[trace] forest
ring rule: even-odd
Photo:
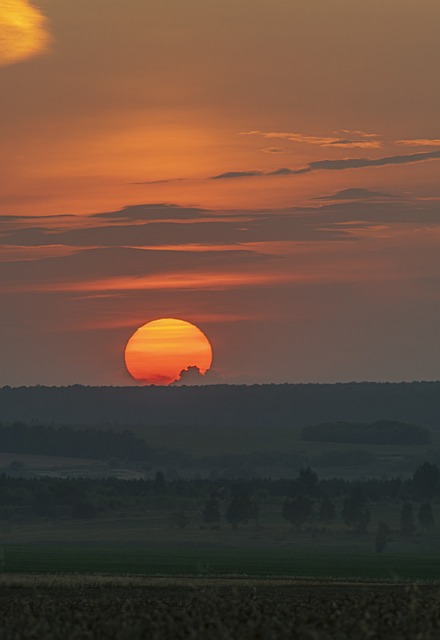
[[[63,425],[138,426],[148,427],[159,426],[187,427],[199,425],[214,428],[226,428],[230,426],[275,427],[281,426],[298,429],[311,424],[342,421],[371,423],[380,420],[395,420],[437,429],[440,410],[440,382],[384,383],[352,383],[335,384],[286,384],[187,386],[166,388],[154,387],[88,387],[77,385],[66,387],[0,387],[0,421],[7,423],[16,421]]]
[[[317,425],[308,425],[301,430],[301,439],[311,441],[368,444],[431,444],[431,437],[428,429],[417,425],[403,423],[398,421],[382,420],[370,424],[341,422],[331,423],[325,423]]]

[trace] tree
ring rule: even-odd
[[[383,522],[379,522],[375,537],[375,552],[380,553],[386,548],[388,541],[389,525]]]
[[[428,462],[426,462],[417,468],[413,475],[413,488],[415,496],[419,498],[424,498],[431,499],[440,493],[440,472],[437,466]]]
[[[310,496],[315,496],[317,492],[318,482],[318,476],[309,466],[300,470],[298,479],[298,483],[304,493]]]
[[[343,520],[347,526],[352,527],[359,533],[366,533],[370,518],[370,513],[367,507],[367,500],[362,490],[358,486],[350,495],[345,497],[342,513]]]
[[[420,524],[423,528],[428,529],[432,528],[434,525],[434,518],[432,508],[430,502],[426,502],[421,505],[417,516]]]
[[[287,520],[291,524],[295,525],[299,528],[311,517],[313,504],[310,498],[304,495],[298,495],[298,496],[285,500],[282,511],[283,518]]]
[[[154,487],[155,491],[159,492],[163,492],[166,486],[166,482],[165,477],[162,471],[157,471],[155,475],[154,483]]]
[[[250,498],[247,492],[241,484],[233,485],[231,492],[231,500],[226,513],[226,519],[231,525],[233,529],[238,529],[239,524],[246,523],[250,520],[258,518],[258,507],[254,499]]]
[[[405,502],[402,506],[400,517],[400,532],[402,536],[410,536],[414,534],[415,528],[415,524],[412,504],[409,502]]]
[[[96,507],[88,500],[83,500],[74,505],[72,511],[72,517],[78,519],[91,519],[95,517],[96,513]]]
[[[189,522],[189,518],[182,509],[178,511],[176,511],[171,514],[171,521],[172,525],[176,528],[183,529],[186,527]]]
[[[220,521],[221,517],[218,499],[213,495],[212,495],[206,502],[202,512],[204,522],[209,525],[215,525]]]
[[[249,502],[249,519],[254,521],[256,527],[260,526],[259,525],[259,516],[260,512],[259,507],[257,500],[253,497],[252,497]]]
[[[318,520],[324,524],[328,524],[334,521],[336,517],[336,510],[334,505],[331,501],[328,495],[325,495],[321,501],[319,509]]]

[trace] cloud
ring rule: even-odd
[[[278,139],[285,140],[290,142],[315,145],[322,147],[362,148],[371,149],[377,149],[382,147],[381,141],[371,139],[377,136],[374,134],[367,134],[360,131],[352,132],[345,129],[342,133],[349,135],[355,134],[358,139],[336,136],[324,136],[306,135],[301,133],[289,132],[269,132],[255,131],[243,132],[239,135],[256,135],[268,139]]]
[[[379,134],[366,132],[362,130],[361,130],[340,129],[333,132],[337,134],[348,135],[352,135],[364,138],[375,138],[379,137]]]
[[[184,207],[179,205],[168,203],[152,203],[148,204],[131,205],[117,211],[105,212],[94,214],[90,217],[99,219],[149,221],[172,219],[193,219],[203,217],[208,212],[202,208],[194,207]]]
[[[133,296],[148,292],[176,292],[241,291],[267,287],[283,287],[305,276],[294,269],[290,271],[283,270],[283,260],[290,254],[302,255],[307,242],[310,246],[343,242],[346,246],[359,243],[364,229],[373,234],[376,225],[411,225],[437,227],[440,223],[438,203],[410,200],[387,193],[361,188],[349,188],[316,198],[313,206],[297,208],[245,211],[203,211],[203,218],[145,222],[137,216],[164,210],[166,215],[181,211],[185,215],[199,215],[201,210],[186,211],[172,205],[141,205],[99,215],[75,217],[74,228],[66,227],[66,220],[58,220],[58,230],[49,219],[47,229],[42,224],[26,229],[18,219],[17,228],[3,231],[1,239],[5,254],[0,264],[1,291],[12,293],[16,291],[70,297],[81,295]]]
[[[47,20],[39,10],[26,0],[2,0],[0,7],[0,67],[13,64],[47,51],[49,47],[50,37],[47,26]]]
[[[440,139],[429,139],[423,138],[425,139],[407,139],[399,140],[395,141],[395,144],[406,146],[440,146]]]
[[[383,146],[380,141],[366,140],[337,139],[326,144],[320,145],[323,147],[331,148],[329,147],[349,148],[378,149],[379,149]]]
[[[230,179],[248,177],[255,177],[259,176],[268,175],[267,173],[261,171],[255,170],[250,170],[246,171],[232,171],[226,172],[209,178],[213,180],[222,179]]]
[[[232,271],[215,272],[211,270],[203,273],[192,271],[184,272],[151,274],[143,276],[138,275],[125,277],[116,276],[108,278],[60,281],[60,279],[50,283],[44,282],[40,284],[19,284],[14,287],[14,291],[33,293],[39,292],[54,293],[120,292],[187,291],[225,291],[237,289],[271,286],[303,281],[302,276],[294,273],[255,273]],[[10,288],[0,289],[4,292]]]
[[[224,280],[234,274],[236,269],[244,272],[262,261],[267,261],[267,257],[251,251],[236,250],[232,267],[231,265],[231,253],[227,251],[211,251],[196,253],[181,251],[152,251],[122,247],[85,249],[70,255],[45,258],[38,260],[24,260],[20,262],[8,262],[0,263],[0,281],[13,283],[26,282],[48,282],[63,283],[77,280],[98,283],[102,280],[108,282],[105,288],[111,288],[113,281],[120,289],[120,284],[124,279],[133,280],[132,285],[135,289],[138,283],[141,287],[151,285],[154,289],[158,282],[154,278],[158,275],[165,278],[164,282],[169,288],[184,282],[184,274],[188,275],[187,280],[196,283],[198,274],[202,280],[211,273],[224,274]]]
[[[185,178],[169,178],[171,179],[166,179],[152,180],[133,182],[129,184],[138,185],[152,185],[169,183],[180,182],[186,180]]]
[[[286,150],[280,147],[268,147],[261,150],[265,153],[274,154],[282,153],[286,153]]]
[[[189,366],[189,367],[181,371],[178,379],[169,386],[197,386],[217,384],[222,384],[222,377],[215,371],[211,369],[202,374],[197,366]]]
[[[339,200],[359,200],[374,199],[393,198],[397,197],[392,194],[374,191],[363,188],[348,188],[336,192],[330,195],[326,195],[314,198],[314,200],[324,200],[328,201]]]
[[[324,160],[311,162],[306,167],[298,169],[292,169],[284,167],[272,171],[266,172],[256,170],[248,171],[230,171],[212,177],[209,179],[225,179],[251,177],[273,176],[288,175],[300,175],[323,170],[341,171],[351,169],[407,164],[431,160],[440,158],[440,150],[438,151],[384,157],[375,159],[365,158],[352,158],[337,160]]]

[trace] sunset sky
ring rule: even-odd
[[[229,383],[436,380],[440,378],[440,0],[124,0],[0,0],[0,216],[1,259],[0,385],[135,384],[124,367],[124,344],[139,326],[157,318],[179,318],[195,324],[210,338],[214,356],[210,381]]]

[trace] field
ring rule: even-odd
[[[232,575],[322,577],[362,579],[388,579],[438,580],[440,576],[440,562],[433,548],[430,555],[415,553],[391,553],[376,554],[372,551],[365,553],[352,550],[317,550],[310,546],[298,549],[240,548],[221,548],[205,545],[142,545],[138,544],[103,544],[49,544],[3,545],[0,551],[0,560],[3,571],[9,573],[90,573],[144,575],[228,576]]]
[[[411,586],[401,584],[280,580],[144,579],[128,578],[76,577],[3,576],[0,580],[0,611],[3,640],[59,639],[154,640],[170,639],[253,640],[296,638],[303,640],[357,639],[386,638],[390,640],[436,640],[440,633],[439,584]]]
[[[298,576],[342,578],[440,580],[440,560],[438,556],[438,530],[408,538],[393,535],[386,549],[380,555],[374,551],[374,523],[367,534],[358,534],[339,523],[323,531],[299,531],[283,522],[279,514],[266,512],[259,528],[250,523],[234,531],[225,523],[217,530],[201,530],[196,519],[183,530],[171,527],[167,513],[157,512],[141,516],[118,518],[101,517],[91,520],[71,520],[35,519],[30,522],[4,521],[0,524],[0,570],[9,573],[88,573],[164,575],[204,575]],[[373,514],[375,520],[382,516],[380,512]]]

